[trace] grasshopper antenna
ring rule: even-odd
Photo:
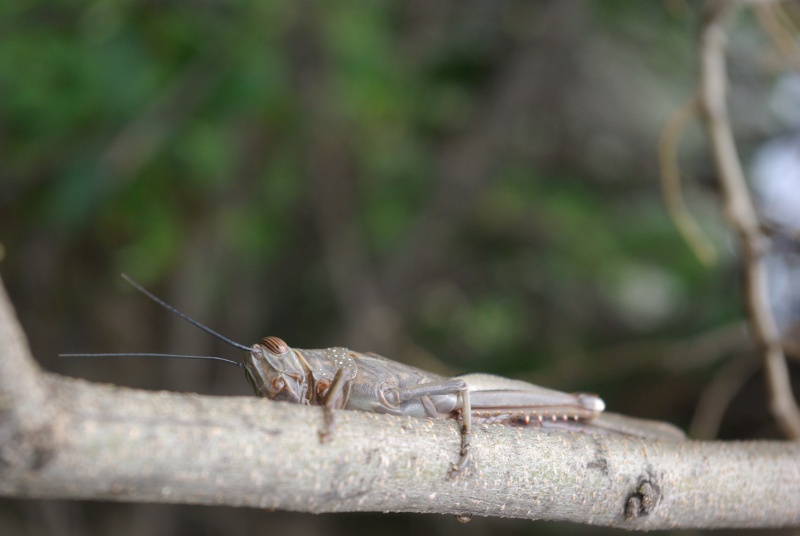
[[[186,321],[205,332],[235,347],[249,352],[251,349],[228,338],[207,327],[163,301],[151,293],[126,274],[122,273],[122,277],[135,288],[156,303]],[[185,355],[179,354],[153,353],[69,353],[67,354],[59,354],[60,357],[121,357],[125,356],[132,357],[160,357],[190,359],[202,359],[219,361],[234,365],[244,369],[243,363],[229,359],[216,356]]]
[[[57,354],[61,357],[163,357],[189,359],[201,359],[221,361],[227,363],[232,364],[238,367],[245,368],[243,364],[237,361],[232,360],[216,356],[207,356],[189,355],[175,354],[153,353],[65,353],[63,354]]]
[[[244,351],[248,352],[252,349],[228,338],[209,328],[173,307],[151,293],[126,274],[122,273],[122,278],[143,294],[162,307],[205,332],[228,344]],[[197,356],[199,358],[210,357],[212,356]],[[214,358],[219,359],[226,361],[222,358]],[[171,356],[175,358],[180,356]]]

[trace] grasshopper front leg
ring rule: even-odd
[[[348,367],[338,369],[327,391],[322,398],[324,415],[324,428],[319,432],[320,442],[325,443],[329,441],[334,429],[334,420],[333,409],[345,395],[345,388],[348,382],[355,378],[356,374],[354,368]]]
[[[469,389],[465,380],[454,378],[440,381],[420,384],[412,387],[403,388],[398,390],[399,400],[402,402],[418,398],[430,417],[439,417],[440,414],[429,397],[440,395],[455,395],[460,399],[455,407],[460,407],[461,425],[462,424],[460,457],[458,463],[452,464],[448,475],[454,479],[465,467],[469,460],[471,447],[470,442],[472,427],[472,414]]]

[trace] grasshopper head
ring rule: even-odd
[[[269,336],[252,346],[244,361],[244,366],[248,381],[254,389],[257,395],[274,400],[288,401],[294,403],[307,403],[308,397],[307,367],[301,357],[282,340],[276,337]]]

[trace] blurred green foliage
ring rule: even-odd
[[[700,268],[682,243],[662,210],[651,157],[657,117],[641,117],[620,107],[609,119],[596,111],[635,99],[636,86],[664,82],[642,54],[635,70],[616,65],[630,87],[624,96],[581,64],[598,47],[638,46],[644,38],[634,16],[643,16],[672,35],[684,30],[695,13],[616,3],[531,10],[521,4],[429,7],[383,2],[340,2],[300,5],[290,2],[196,3],[56,2],[45,5],[11,2],[3,6],[0,56],[3,223],[10,252],[5,268],[9,280],[47,277],[56,289],[59,276],[74,283],[79,296],[84,285],[107,285],[118,271],[128,271],[153,286],[202,270],[205,281],[247,280],[241,295],[264,295],[262,304],[229,304],[278,321],[300,343],[365,343],[401,359],[409,343],[458,366],[534,369],[565,358],[555,338],[570,337],[577,359],[617,340],[691,333],[739,315],[737,302],[689,301],[720,275]],[[636,299],[620,299],[644,272],[659,280],[669,294],[649,308],[651,319],[636,323]],[[373,336],[358,324],[369,307],[389,310],[398,320],[388,337]],[[47,265],[30,268],[25,250],[43,242],[53,250]],[[591,156],[594,143],[618,160],[611,174]],[[570,101],[581,88],[589,85],[591,101]],[[643,106],[668,110],[670,101],[653,107],[648,95],[638,96]],[[272,325],[251,318],[245,333]],[[70,296],[70,307],[87,307],[87,299]],[[521,34],[519,17],[527,18],[530,28]],[[372,286],[375,294],[365,299],[362,284]],[[614,144],[630,147],[615,157]]]

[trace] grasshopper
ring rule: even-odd
[[[325,413],[325,428],[320,434],[321,441],[325,442],[333,430],[333,409],[356,410],[421,418],[449,418],[459,420],[461,427],[461,445],[458,462],[451,464],[449,475],[454,477],[465,468],[470,458],[470,438],[474,424],[497,424],[598,433],[614,433],[666,440],[684,440],[684,433],[670,424],[604,413],[605,403],[598,395],[587,393],[568,393],[542,387],[526,382],[488,374],[466,374],[448,378],[371,353],[360,353],[341,347],[322,349],[292,349],[281,338],[269,336],[249,347],[231,340],[207,327],[158,298],[125,274],[123,278],[148,298],[202,330],[247,353],[241,362],[220,357],[146,353],[60,354],[64,356],[146,356],[217,360],[241,367],[257,396],[279,401],[324,407]]]

